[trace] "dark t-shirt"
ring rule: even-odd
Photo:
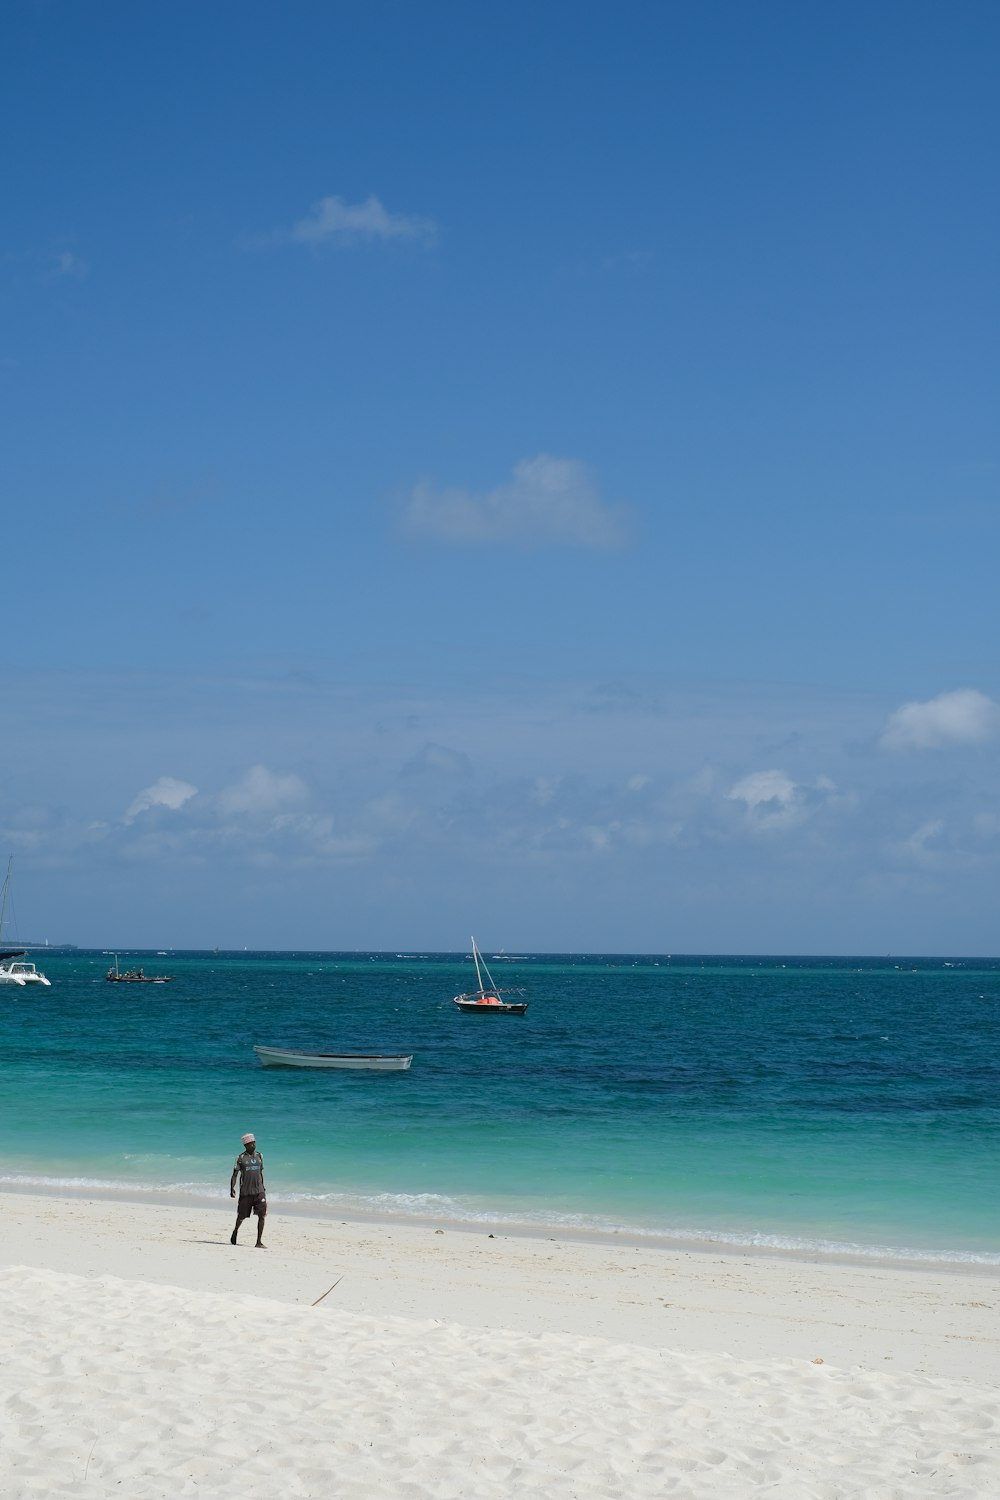
[[[258,1152],[254,1153],[242,1152],[235,1160],[234,1169],[240,1173],[240,1197],[265,1196],[262,1155]]]

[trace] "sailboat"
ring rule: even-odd
[[[9,901],[13,858],[12,854],[9,858],[6,874],[0,894],[0,985],[12,985],[23,987],[33,983],[50,987],[51,981],[39,971],[33,963],[19,961],[25,958],[26,948],[2,948],[3,934]]]
[[[505,1001],[500,997],[505,994],[524,994],[523,988],[501,988],[496,986],[473,936],[471,940],[473,961],[476,967],[477,987],[475,991],[455,996],[453,1002],[463,1013],[492,1014],[504,1013],[513,1014],[525,1014],[528,1001]]]

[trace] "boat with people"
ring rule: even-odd
[[[107,971],[105,978],[107,982],[139,984],[165,984],[173,981],[174,976],[166,975],[156,975],[146,976],[142,967],[125,971],[120,971],[118,963],[118,955],[114,954],[114,966]]]
[[[522,987],[500,987],[495,984],[473,936],[472,941],[472,958],[476,968],[477,988],[473,991],[455,996],[452,1002],[464,1013],[491,1014],[525,1014],[528,1001],[506,1001],[501,996],[513,994],[524,995]]]
[[[26,947],[0,948],[0,985],[23,987],[34,985],[51,986],[51,981],[30,962],[24,962],[27,951]],[[10,894],[13,860],[13,853],[9,857],[5,878],[0,893],[0,944],[2,944],[11,898]]]
[[[254,1045],[254,1050],[263,1065],[305,1068],[375,1070],[380,1071],[400,1071],[409,1069],[412,1062],[412,1055],[347,1054],[314,1052]]]

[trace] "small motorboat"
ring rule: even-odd
[[[490,1014],[525,1014],[528,1001],[507,1001],[501,998],[505,994],[524,994],[523,988],[515,987],[498,987],[494,983],[482,955],[479,951],[474,938],[472,938],[472,957],[476,967],[478,987],[475,991],[455,996],[453,1002],[463,1013]],[[483,980],[485,973],[487,984]]]
[[[409,1069],[412,1062],[412,1055],[382,1055],[311,1052],[254,1045],[254,1049],[263,1065],[307,1068],[400,1071]]]

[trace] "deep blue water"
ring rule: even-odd
[[[124,987],[105,984],[106,954],[34,955],[53,983],[50,989],[0,989],[0,1033],[4,1070],[0,1123],[1,1179],[224,1194],[241,1133],[254,1129],[265,1155],[271,1204],[314,1198],[330,1206],[534,1224],[549,1223],[753,1242],[1000,1260],[997,1172],[1000,1138],[1000,961],[590,956],[549,955],[492,964],[497,981],[524,985],[530,1004],[525,1017],[462,1016],[450,998],[470,983],[471,965],[459,955],[123,953],[120,962],[175,974],[171,986]],[[254,1042],[343,1051],[413,1052],[412,1070],[393,1075],[264,1070],[251,1050]]]

